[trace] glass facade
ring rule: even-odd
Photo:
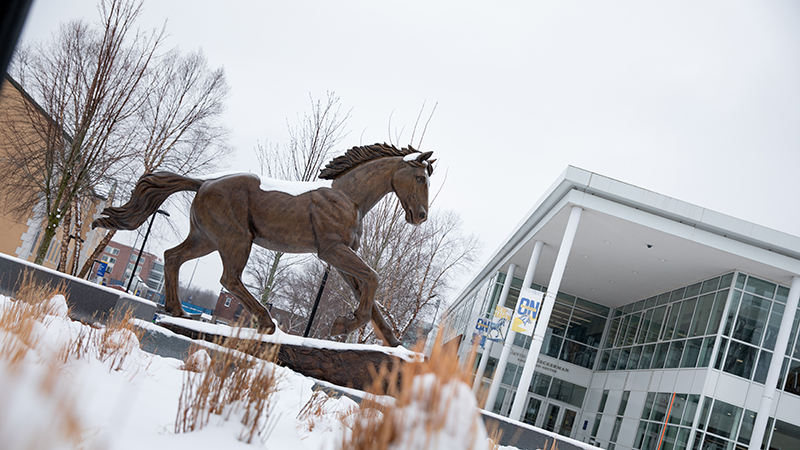
[[[603,351],[597,370],[602,371],[700,367],[707,367],[710,362],[734,275],[730,273],[629,304],[616,309],[604,342]]]
[[[708,367],[713,361],[713,367],[733,375],[763,384],[766,378],[789,289],[743,273],[730,273],[617,308],[604,341],[604,348],[597,370],[604,371]],[[797,361],[793,363],[787,358],[786,365],[800,371],[800,348],[797,348]],[[716,355],[712,354],[719,339]]]
[[[638,427],[634,440],[634,448],[643,450],[656,449],[661,441],[661,448],[668,450],[686,450],[700,396],[683,393],[648,392],[645,404],[642,410]]]
[[[489,300],[490,287],[495,284],[495,280],[499,273],[485,282],[460,302],[447,310],[442,318],[442,342],[447,343],[458,336],[460,332],[469,339],[474,328],[475,324],[471,322],[480,314],[483,318],[487,309],[486,305]]]
[[[713,369],[755,383],[764,384],[772,360],[779,328],[789,293],[789,288],[744,273],[730,272],[613,309],[560,291],[556,297],[541,349],[543,355],[597,372],[630,371],[695,368]],[[756,415],[754,411],[697,393],[647,392],[641,412],[643,392],[639,391],[635,412],[628,407],[631,391],[618,391],[616,409],[608,408],[609,390],[603,390],[598,409],[590,408],[574,417],[565,415],[569,408],[583,409],[589,384],[581,385],[536,371],[528,388],[529,394],[522,421],[551,429],[551,422],[590,421],[584,436],[609,448],[683,450],[745,449],[749,444]],[[800,396],[800,310],[795,318],[784,360],[779,386],[786,392]],[[767,449],[791,448],[800,441],[800,427],[771,418],[764,440]],[[510,360],[501,376],[501,387],[492,410],[506,414],[521,377],[523,365]],[[480,303],[471,310],[487,316],[499,302],[505,274],[499,273],[485,284]],[[505,307],[514,307],[523,281],[514,277]],[[518,354],[530,348],[532,337],[516,334],[513,345]],[[497,359],[490,356],[484,376],[491,379]],[[545,292],[546,286],[532,284],[531,288]],[[637,431],[627,434],[621,432],[625,428]],[[571,432],[571,425],[558,433]],[[556,405],[563,405],[560,417]]]
[[[608,307],[564,293],[558,293],[543,341],[541,353],[569,363],[590,369],[594,368],[602,337],[610,311]],[[534,284],[532,288],[545,292],[547,288]]]
[[[740,450],[745,450],[750,441],[756,413],[706,396],[703,400],[703,406],[698,422],[693,448],[699,448],[713,450],[733,449]]]

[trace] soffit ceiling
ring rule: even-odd
[[[562,282],[560,291],[613,307],[619,306],[737,269],[784,284],[790,284],[791,274],[783,270],[736,255],[606,213],[584,208]],[[571,205],[566,204],[524,245],[508,260],[518,266],[514,276],[523,278],[536,239],[544,244],[533,282],[543,285],[549,284],[558,251],[568,219]],[[501,271],[505,272],[509,264],[504,264]]]

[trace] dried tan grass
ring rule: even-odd
[[[139,348],[141,340],[145,334],[145,330],[134,325],[134,318],[132,310],[126,309],[110,316],[105,326],[89,325],[82,327],[76,336],[72,338],[61,350],[60,359],[65,362],[72,358],[80,359],[86,357],[93,357],[102,362],[108,364],[109,372],[121,370],[128,356]]]
[[[382,366],[373,378],[373,384],[368,390],[369,395],[361,402],[361,406],[348,419],[352,421],[352,432],[349,438],[344,438],[340,447],[344,450],[385,450],[400,439],[400,433],[404,432],[402,425],[405,421],[404,408],[412,403],[421,404],[424,411],[431,413],[428,417],[425,440],[429,443],[435,433],[444,428],[448,416],[436,413],[447,409],[450,400],[448,387],[454,382],[468,383],[472,375],[463,367],[471,367],[472,363],[468,361],[462,366],[454,349],[444,348],[441,344],[441,338],[443,334],[440,329],[429,360],[409,362],[397,366],[391,371]],[[420,392],[413,389],[414,378],[429,374],[435,375],[435,381],[429,389]],[[395,400],[387,401],[379,395],[385,393]],[[416,351],[420,352],[423,347],[419,346]],[[477,410],[468,413],[479,414]],[[478,432],[473,428],[472,433]]]
[[[315,391],[307,403],[302,407],[297,416],[297,419],[301,422],[303,431],[311,432],[315,427],[317,422],[329,413],[330,409],[328,405],[330,398],[325,392],[319,391]]]
[[[500,446],[501,439],[503,434],[503,432],[496,423],[493,423],[490,429],[487,427],[490,442],[489,445],[489,450],[498,450]]]
[[[12,382],[23,368],[23,362],[30,353],[34,352],[47,372],[37,381],[40,395],[44,399],[48,399],[56,412],[51,416],[56,419],[47,431],[56,436],[57,441],[78,445],[81,440],[82,426],[69,393],[64,391],[60,383],[64,361],[57,355],[36,352],[41,343],[37,331],[40,325],[47,325],[47,316],[54,312],[54,303],[49,300],[59,294],[67,297],[63,283],[53,287],[35,280],[31,271],[25,271],[17,281],[17,293],[12,301],[5,303],[0,309],[0,332],[4,336],[0,341],[0,363],[6,366],[9,376],[6,380]],[[41,439],[38,443],[33,441],[31,448],[47,448],[47,440]],[[0,405],[0,421],[5,414],[15,414],[15,411],[4,411],[4,405]]]
[[[210,363],[210,357],[204,347],[193,341],[188,351],[188,355],[184,360],[181,370],[189,371],[197,373],[201,373],[205,371]]]
[[[270,397],[277,391],[279,380],[273,365],[264,362],[274,362],[279,346],[261,344],[260,335],[250,339],[240,339],[238,333],[233,337],[215,340],[214,344],[216,350],[211,357],[211,362],[204,370],[197,372],[191,370],[196,365],[190,361],[184,363],[184,378],[180,394],[175,429],[176,433],[198,430],[207,424],[212,414],[219,415],[228,420],[232,412],[242,410],[242,419],[243,429],[239,437],[241,441],[250,443],[254,437],[268,435],[269,431],[269,417],[271,410]]]

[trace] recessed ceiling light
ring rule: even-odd
[[[606,244],[610,244],[611,242],[607,240],[604,240],[605,245]]]
[[[587,259],[589,258],[588,255],[583,255],[584,258]]]
[[[666,259],[662,258],[660,258],[661,263],[662,262],[666,262]]]

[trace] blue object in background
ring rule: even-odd
[[[109,265],[105,262],[100,262],[98,267],[97,274],[95,274],[99,277],[103,277],[104,276],[108,266]]]

